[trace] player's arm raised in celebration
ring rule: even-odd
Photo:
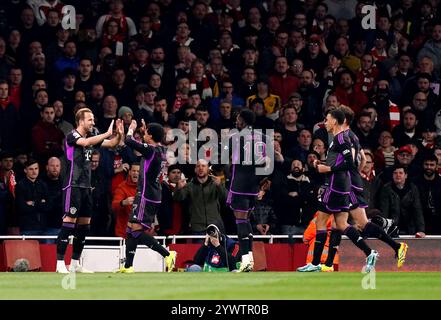
[[[118,119],[117,121],[116,119],[116,136],[109,140],[105,139],[102,144],[102,147],[107,148],[113,148],[117,146],[120,142],[124,134],[124,129],[122,120]],[[112,136],[113,120],[111,124],[109,127],[108,132],[110,131]]]
[[[137,127],[137,122],[133,119],[130,125],[126,136],[125,143],[130,148],[139,152],[144,156],[147,157],[150,155],[153,150],[153,148],[146,143],[141,143],[137,141],[133,138],[133,134],[135,130]],[[144,134],[146,130],[144,121],[143,120],[141,130]]]
[[[102,143],[104,140],[112,135],[112,129],[114,121],[112,119],[112,121],[107,132],[94,136],[93,136],[86,138],[80,137],[76,142],[76,144],[80,146],[85,147],[96,145]]]

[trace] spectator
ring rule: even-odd
[[[79,59],[77,55],[77,50],[75,41],[69,40],[64,43],[64,45],[63,56],[62,56],[55,61],[54,66],[55,70],[60,74],[62,74],[65,69],[69,68],[75,70],[77,70],[79,66]]]
[[[136,189],[138,181],[140,167],[139,163],[133,163],[130,167],[126,180],[118,185],[115,190],[113,194],[112,207],[113,212],[116,218],[115,225],[115,230],[114,232],[115,236],[125,238],[126,236],[126,229],[129,218],[132,211],[132,205],[134,201],[136,194]]]
[[[433,154],[429,154],[424,158],[423,165],[424,173],[416,179],[415,184],[419,190],[424,218],[425,223],[426,233],[430,235],[441,235],[441,177],[437,174],[438,158]]]
[[[189,223],[190,222],[189,226],[191,234],[204,234],[208,225],[214,223],[218,226],[221,231],[224,227],[220,213],[220,204],[226,201],[226,189],[224,185],[222,185],[219,177],[210,176],[209,171],[208,162],[205,160],[198,160],[195,170],[196,176],[194,179],[187,184],[184,179],[177,182],[177,189],[174,194],[173,198],[178,201],[188,200]]]
[[[42,167],[46,164],[49,158],[54,157],[60,157],[63,153],[62,145],[65,137],[63,132],[57,128],[54,121],[55,117],[55,111],[53,106],[49,105],[45,105],[42,110],[41,115],[41,119],[32,129],[32,150],[35,157]]]
[[[19,115],[15,106],[11,102],[8,95],[9,91],[9,87],[8,83],[4,80],[0,80],[0,150],[6,150],[13,151],[19,145],[18,132],[17,128],[19,128]]]
[[[414,141],[416,144],[421,136],[417,128],[418,121],[417,116],[415,110],[410,109],[403,112],[403,119],[401,124],[396,126],[392,131],[392,135],[394,140],[395,146],[400,147]]]
[[[39,172],[39,165],[37,161],[30,159],[25,166],[26,177],[16,184],[16,199],[17,213],[19,220],[19,225],[21,234],[26,235],[44,235],[46,231],[48,214],[51,206],[49,202],[49,194],[47,186],[45,182],[38,178]]]
[[[183,231],[184,221],[183,208],[181,203],[173,199],[173,196],[176,191],[177,184],[182,178],[182,173],[179,165],[170,165],[167,169],[167,179],[162,182],[162,201],[158,215],[159,229],[158,233],[162,235],[170,235],[181,234]]]
[[[425,226],[423,212],[420,197],[420,193],[414,183],[407,181],[407,169],[404,167],[399,165],[394,167],[393,172],[393,177],[392,182],[387,183],[381,193],[380,200],[380,205],[381,215],[385,218],[393,219],[394,224],[398,225],[400,235],[401,234],[413,234],[419,238],[425,237]]]
[[[297,143],[297,138],[301,129],[304,127],[297,123],[298,116],[295,108],[288,106],[283,109],[282,120],[282,126],[280,129],[282,136],[282,150],[284,150],[284,155],[292,153]]]
[[[246,105],[249,106],[251,102],[257,98],[261,98],[264,102],[265,112],[267,117],[275,121],[278,117],[278,112],[281,108],[281,100],[279,96],[270,93],[269,88],[268,82],[265,78],[260,78],[257,82],[257,93],[246,98]]]
[[[342,104],[349,106],[354,112],[355,116],[359,116],[361,112],[361,108],[368,102],[368,98],[362,91],[357,89],[355,85],[356,80],[355,76],[351,71],[347,70],[342,70],[337,77],[337,83],[335,91],[338,101]]]
[[[391,133],[387,130],[382,132],[381,133],[378,140],[379,146],[375,152],[374,155],[375,170],[380,173],[384,168],[388,167],[392,167],[395,163],[395,153],[397,149],[394,145],[394,141]]]
[[[257,98],[252,101],[251,102],[249,108],[254,112],[256,116],[255,121],[253,128],[258,129],[274,129],[274,121],[267,117],[265,113],[264,103],[262,99],[258,98]]]
[[[47,227],[45,231],[45,235],[55,236],[59,233],[61,226],[63,216],[62,199],[62,180],[60,175],[61,173],[61,162],[59,158],[55,157],[52,157],[47,161],[45,174],[43,175],[42,180],[46,183],[48,191],[48,201],[50,205],[50,209],[47,214]],[[48,243],[55,243],[55,241],[51,240],[53,241],[48,241]]]
[[[215,224],[211,224],[207,227],[205,240],[203,244],[196,253],[193,260],[194,260],[195,265],[190,266],[186,271],[223,272],[237,270],[239,266],[239,257],[236,256],[238,252],[238,243],[234,240],[231,239],[221,232],[219,228]]]
[[[373,150],[377,149],[377,143],[378,139],[376,135],[376,132],[372,129],[370,113],[364,112],[359,115],[357,123],[355,128],[353,129],[358,138],[359,138],[360,144],[363,148],[367,148]]]
[[[279,186],[281,193],[275,194],[275,211],[278,219],[279,229],[281,234],[286,234],[297,235],[302,234],[312,218],[315,197],[313,187],[309,179],[304,173],[304,166],[302,162],[298,160],[293,160],[291,166],[291,171],[289,175],[285,177],[283,184]]]
[[[53,104],[54,109],[55,113],[55,117],[54,122],[57,128],[61,130],[64,134],[65,136],[74,129],[72,124],[66,121],[63,116],[64,112],[64,106],[61,100],[55,100]]]
[[[275,74],[271,75],[269,79],[269,84],[271,92],[276,95],[280,96],[282,105],[287,104],[288,100],[290,94],[297,91],[299,86],[299,80],[296,78],[288,74],[289,65],[286,57],[282,56],[276,58],[274,70],[275,70]]]

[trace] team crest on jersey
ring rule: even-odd
[[[218,255],[213,255],[211,259],[211,263],[214,264],[219,264],[220,260],[220,256]]]
[[[71,208],[69,210],[70,214],[74,215],[77,211],[77,208],[73,207],[69,207]]]

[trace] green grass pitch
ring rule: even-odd
[[[93,274],[77,274],[75,280],[75,289],[63,290],[62,285],[64,275],[53,273],[0,273],[0,299],[148,299],[171,300],[214,299],[218,300],[231,299],[281,300],[304,299],[441,299],[441,273],[429,273],[379,272],[375,274],[375,289],[366,290],[362,288],[362,282],[365,275],[361,273],[314,273],[304,274],[292,272],[222,273],[178,273],[146,273],[124,274],[99,273]],[[65,280],[66,285],[74,282]]]

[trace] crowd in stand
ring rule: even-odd
[[[256,115],[255,129],[274,129],[274,172],[262,180],[258,200],[252,219],[255,234],[302,234],[317,210],[317,191],[325,179],[312,168],[315,159],[324,161],[331,138],[323,124],[325,112],[342,104],[350,107],[356,114],[352,128],[358,137],[367,157],[367,164],[362,170],[370,216],[379,215],[393,220],[401,233],[422,236],[441,233],[441,0],[344,0],[90,0],[29,0],[24,1],[1,1],[0,7],[0,235],[29,234],[56,235],[61,225],[61,181],[63,174],[64,136],[75,128],[75,111],[86,106],[94,112],[97,132],[105,132],[113,119],[123,119],[126,131],[132,120],[161,123],[167,130],[178,128],[187,134],[193,122],[199,132],[208,127],[219,133],[224,129],[235,128],[236,115],[243,108],[250,108]],[[208,224],[216,224],[224,234],[236,232],[233,212],[224,204],[230,175],[228,165],[198,165],[180,162],[164,168],[162,183],[163,200],[157,217],[155,235],[204,234]],[[139,173],[139,156],[122,143],[112,150],[101,150],[91,155],[94,206],[92,214],[91,236],[123,236],[135,194]],[[62,27],[63,5],[73,5],[76,10],[76,30]],[[363,29],[364,5],[375,5],[375,29]],[[171,158],[180,156],[189,161],[188,143],[177,147],[172,141],[164,141],[170,148]],[[209,161],[213,150],[207,149],[204,156]]]

